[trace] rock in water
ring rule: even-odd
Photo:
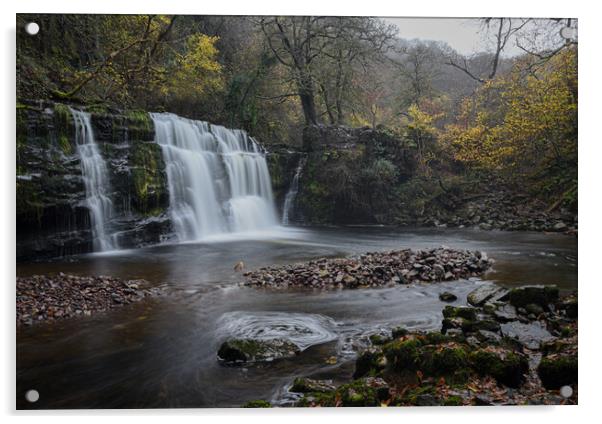
[[[234,269],[235,272],[239,272],[243,270],[245,266],[243,261],[239,261],[239,262],[235,264]]]
[[[234,339],[226,341],[222,344],[218,352],[218,359],[226,363],[236,363],[270,361],[282,358],[293,357],[300,353],[300,348],[295,344],[287,340],[281,339],[264,340],[244,339]]]
[[[495,296],[499,296],[503,294],[505,290],[495,286],[487,285],[482,285],[469,293],[467,296],[467,302],[473,306],[480,306],[484,305],[487,301],[491,299]]]
[[[456,300],[457,300],[457,296],[454,294],[450,292],[444,292],[439,294],[439,298],[441,301],[448,302],[452,302]]]
[[[306,378],[298,378],[295,379],[291,388],[290,389],[291,392],[300,393],[314,393],[318,392],[325,393],[330,391],[335,390],[335,386],[333,385],[331,380],[317,380]]]

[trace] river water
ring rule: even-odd
[[[354,353],[367,343],[367,336],[400,324],[412,329],[436,330],[440,328],[443,304],[437,296],[447,289],[459,296],[455,304],[465,304],[466,294],[482,283],[512,286],[528,284],[555,284],[565,290],[577,288],[577,238],[556,234],[440,229],[399,230],[359,228],[289,228],[254,239],[216,239],[210,242],[167,245],[139,249],[78,256],[55,261],[17,264],[17,275],[45,274],[61,272],[85,275],[111,275],[127,279],[142,278],[167,288],[168,295],[89,317],[19,329],[17,335],[17,408],[155,408],[178,407],[233,407],[254,399],[264,399],[285,405],[292,399],[286,388],[296,376],[311,376],[343,381],[352,374]],[[482,250],[495,260],[493,270],[480,279],[387,288],[323,291],[293,290],[266,290],[238,286],[243,277],[232,269],[242,259],[247,269],[306,260],[318,257],[338,257],[361,252],[405,248],[427,248],[442,246]],[[242,367],[226,367],[217,363],[216,352],[225,338],[242,336],[290,338],[304,350],[296,358]],[[35,404],[27,404],[23,394],[30,389],[38,390],[41,399]]]

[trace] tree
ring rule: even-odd
[[[470,66],[468,58],[455,54],[449,55],[446,63],[460,70],[476,81],[483,84],[495,77],[498,71],[502,52],[506,48],[512,37],[527,25],[531,19],[495,18],[483,18],[482,22],[489,35],[493,34],[493,44],[494,44],[488,69],[484,74],[475,72]]]

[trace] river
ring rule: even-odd
[[[418,229],[396,230],[376,227],[338,228],[289,228],[253,239],[223,238],[204,243],[184,243],[77,256],[54,261],[17,264],[17,275],[62,273],[108,275],[129,279],[142,278],[167,288],[167,295],[85,318],[19,328],[17,332],[17,408],[120,408],[217,407],[239,406],[251,399],[266,399],[284,406],[293,399],[286,389],[295,376],[317,376],[343,381],[353,373],[353,358],[358,348],[366,344],[367,336],[400,324],[412,329],[436,330],[440,328],[443,304],[437,296],[447,289],[459,296],[455,304],[465,304],[466,294],[480,284],[515,286],[527,284],[555,284],[564,290],[577,289],[577,239],[571,236],[539,233],[484,231],[465,229]],[[306,260],[319,257],[338,257],[362,252],[406,248],[418,249],[442,246],[483,250],[496,261],[492,270],[481,279],[385,288],[323,291],[291,290],[265,290],[238,286],[243,276],[232,269],[242,259],[247,269]],[[228,336],[287,336],[305,349],[296,358],[242,367],[227,367],[219,364],[215,355],[220,345]],[[29,405],[21,394],[30,389],[38,390],[41,399]]]

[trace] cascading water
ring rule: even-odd
[[[282,224],[287,226],[289,223],[289,218],[291,210],[293,210],[299,186],[299,181],[302,170],[305,163],[305,158],[301,158],[292,181],[289,189],[286,195],[283,207]]]
[[[94,239],[94,250],[106,251],[116,249],[118,246],[114,236],[108,235],[105,228],[113,213],[113,203],[107,194],[109,186],[106,164],[95,141],[89,113],[70,108],[75,126],[75,137],[86,193],[86,205],[90,212],[91,227]]]
[[[167,113],[151,113],[155,127],[156,141],[162,147],[168,181],[171,217],[177,237],[181,241],[199,240],[219,234],[255,231],[277,226],[270,177],[264,153],[253,139],[242,130],[233,130],[199,121],[191,120]]]

